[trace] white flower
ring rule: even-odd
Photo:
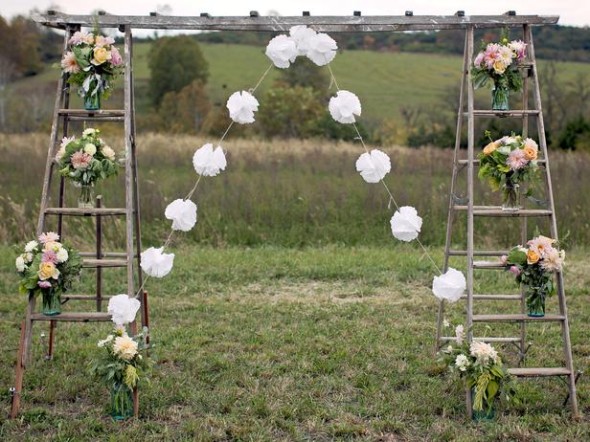
[[[55,161],[60,162],[63,157],[65,154],[65,147],[61,147],[57,152],[55,156]]]
[[[62,263],[67,261],[69,257],[68,251],[63,247],[61,247],[57,250],[56,254],[56,258],[57,256],[58,263]]]
[[[105,158],[110,159],[108,160],[114,161],[116,156],[115,151],[109,146],[103,146],[101,150],[101,151]]]
[[[446,319],[444,319],[443,322],[443,327],[448,328],[446,327],[450,327],[450,322]]]
[[[16,258],[15,265],[18,272],[23,272],[27,267],[24,260],[23,256],[19,256]]]
[[[125,334],[122,336],[116,337],[113,346],[113,352],[121,358],[121,359],[129,361],[129,360],[133,359],[138,352],[138,344],[132,338]]]
[[[89,136],[94,135],[97,131],[96,129],[92,128],[88,128],[84,130],[82,134],[86,137]]]
[[[297,45],[293,39],[285,35],[279,35],[270,40],[267,46],[265,54],[270,58],[274,65],[278,68],[288,68],[292,62],[294,62],[298,54]]]
[[[317,35],[316,31],[304,25],[298,25],[290,28],[289,32],[291,37],[295,41],[298,51],[298,55],[306,55],[309,50],[310,46],[310,40]]]
[[[329,111],[333,119],[342,124],[351,124],[355,122],[355,116],[361,116],[361,102],[355,94],[345,90],[337,91],[336,97],[331,97],[329,104]]]
[[[391,162],[389,156],[380,150],[375,149],[368,153],[364,153],[356,160],[356,169],[367,183],[379,183],[391,169]]]
[[[63,137],[61,142],[60,144],[60,148],[63,148],[65,151],[65,147],[71,142],[75,140],[75,136],[70,136],[72,137]]]
[[[466,369],[469,365],[470,363],[468,357],[463,354],[459,354],[456,358],[455,363],[456,367],[461,371],[466,371]]]
[[[226,106],[229,111],[231,119],[235,122],[241,124],[247,124],[255,122],[254,116],[254,112],[258,110],[259,103],[253,95],[246,91],[242,91],[240,92],[234,92],[228,99]]]
[[[87,154],[91,156],[94,156],[96,152],[97,149],[95,145],[91,143],[87,143],[84,147],[84,152]]]
[[[31,263],[33,261],[34,255],[30,252],[26,253],[25,253],[22,255],[25,262],[26,263]]]
[[[165,210],[165,217],[168,219],[173,220],[172,228],[173,230],[188,231],[193,228],[197,221],[197,207],[195,203],[190,200],[177,199],[169,204]]]
[[[337,49],[336,41],[332,39],[329,35],[322,33],[318,33],[307,40],[309,47],[306,54],[308,58],[318,66],[323,66],[328,64],[335,58]]]
[[[32,240],[27,243],[24,248],[25,252],[32,252],[37,249],[38,245],[38,242],[34,240]]]
[[[140,307],[140,301],[134,298],[129,297],[127,294],[122,294],[111,297],[108,304],[107,312],[112,315],[112,321],[118,326],[123,326],[134,321],[137,313]]]
[[[433,281],[432,291],[437,298],[441,300],[446,300],[452,303],[458,301],[466,288],[466,280],[463,273],[453,268],[449,268],[446,273],[435,277]]]
[[[111,342],[114,338],[114,335],[110,334],[111,335],[108,335],[106,339],[99,341],[97,345],[99,347],[104,347],[107,343]]]
[[[141,268],[150,276],[161,278],[167,275],[171,271],[173,266],[174,254],[168,254],[162,253],[164,248],[157,248],[151,247],[141,253]]]
[[[421,230],[422,222],[422,218],[417,214],[417,210],[410,206],[403,206],[395,212],[390,221],[392,233],[395,238],[399,240],[408,242],[417,238]]]
[[[197,173],[203,176],[214,176],[219,175],[220,171],[225,170],[227,163],[224,152],[219,145],[214,151],[212,144],[207,143],[196,151],[193,157],[193,165]]]
[[[459,325],[455,328],[456,342],[459,346],[460,345],[462,344],[465,338],[464,326],[463,325]]]
[[[498,363],[500,359],[497,353],[493,347],[489,344],[484,342],[478,341],[473,341],[470,346],[470,354],[477,359],[477,362],[482,365],[487,364],[491,359],[494,363]]]

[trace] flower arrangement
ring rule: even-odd
[[[29,241],[24,248],[24,252],[17,257],[15,263],[18,272],[22,278],[19,285],[19,292],[31,295],[42,294],[43,312],[49,315],[55,315],[61,312],[60,294],[71,288],[73,282],[80,273],[82,261],[77,252],[71,248],[59,242],[59,235],[53,232],[48,232],[40,235],[38,240]]]
[[[508,38],[502,37],[499,43],[489,43],[483,47],[474,59],[472,73],[473,82],[476,89],[485,85],[491,79],[493,82],[494,88],[492,104],[492,109],[499,110],[508,110],[508,105],[509,91],[519,91],[522,87],[522,77],[518,70],[517,63],[526,57],[526,43],[519,40],[514,40],[509,42]]]
[[[501,190],[505,209],[518,209],[520,184],[526,181],[532,182],[538,176],[538,145],[534,140],[513,134],[512,136],[506,136],[489,143],[478,156],[480,163],[478,175],[480,179],[486,179],[494,191]],[[489,131],[485,133],[489,138]]]
[[[455,373],[466,380],[467,386],[472,391],[472,407],[474,418],[493,418],[494,414],[493,408],[495,401],[503,395],[509,401],[516,400],[516,393],[509,374],[503,364],[502,359],[498,353],[490,344],[480,341],[467,342],[465,338],[464,327],[460,325],[455,328],[456,340],[456,346],[450,345],[445,349],[441,351],[442,359],[448,366],[451,372]]]
[[[114,45],[114,38],[99,35],[97,31],[89,33],[82,30],[74,33],[68,42],[72,51],[66,52],[61,61],[62,70],[69,75],[68,83],[79,86],[79,95],[85,99],[85,107],[89,110],[100,109],[100,96],[108,98],[113,80],[122,73],[123,60],[118,50]]]
[[[515,275],[517,283],[522,285],[525,291],[527,308],[529,316],[543,317],[545,312],[545,298],[554,292],[552,274],[562,270],[565,258],[565,252],[557,247],[555,239],[540,235],[532,239],[524,246],[517,246],[511,249],[508,255],[502,257],[502,261],[506,268]]]
[[[81,138],[69,137],[64,137],[55,158],[61,175],[71,180],[81,187],[80,206],[92,206],[92,188],[98,179],[104,179],[117,174],[118,170],[118,165],[115,151],[100,138],[100,130],[89,128],[83,131]]]

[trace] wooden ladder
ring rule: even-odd
[[[466,257],[466,269],[467,293],[462,297],[466,302],[466,326],[468,343],[475,339],[493,343],[510,343],[517,346],[519,353],[519,366],[507,369],[513,376],[532,377],[555,376],[565,377],[569,388],[569,400],[574,418],[578,416],[578,406],[576,392],[576,375],[574,371],[563,277],[561,271],[556,274],[558,306],[558,312],[539,318],[528,317],[525,312],[525,299],[522,291],[518,294],[474,294],[474,270],[486,269],[495,270],[505,270],[499,260],[499,256],[506,255],[513,244],[505,250],[478,250],[475,244],[475,217],[508,217],[519,219],[521,244],[525,244],[527,240],[527,219],[542,218],[548,219],[551,238],[558,239],[558,235],[546,137],[544,126],[539,83],[531,26],[523,24],[523,37],[527,45],[528,59],[519,66],[524,77],[522,109],[508,111],[480,110],[474,108],[474,90],[471,77],[472,58],[474,53],[474,26],[469,26],[466,31],[462,81],[460,91],[459,105],[447,226],[443,271],[447,271],[451,257]],[[538,161],[543,170],[546,202],[545,208],[524,208],[514,211],[505,211],[499,206],[476,205],[474,183],[478,162],[475,152],[475,118],[489,118],[493,117],[522,119],[522,136],[527,137],[530,119],[535,118],[540,152],[543,158]],[[526,357],[526,324],[535,322],[556,322],[560,324],[563,344],[563,365],[558,367],[521,367]],[[487,324],[491,326],[498,323],[513,323],[519,326],[519,336],[500,336],[494,337],[474,336],[473,329],[475,324]],[[519,306],[519,314],[474,314],[474,305],[476,301],[516,302]],[[466,215],[466,248],[454,249],[452,243],[453,225],[460,214]],[[441,300],[438,311],[436,337],[436,351],[446,342],[453,341],[455,337],[443,336],[443,321],[445,302]],[[466,193],[460,196],[459,176],[466,170]],[[467,149],[461,149],[464,119],[467,121]],[[471,395],[467,394],[467,412],[471,416]],[[529,107],[529,90],[532,91],[532,107]],[[479,260],[487,258],[492,260]]]
[[[132,38],[130,25],[121,25],[119,30],[124,33],[124,108],[120,110],[104,110],[90,111],[70,108],[70,88],[67,82],[68,74],[63,73],[58,81],[56,97],[37,228],[37,236],[46,231],[49,217],[53,217],[52,222],[57,223],[56,231],[62,237],[65,217],[91,217],[95,218],[96,246],[94,252],[81,252],[84,268],[96,268],[96,291],[92,294],[62,294],[62,305],[72,300],[96,302],[96,311],[66,311],[56,316],[46,316],[36,311],[36,301],[34,296],[29,296],[26,315],[21,327],[21,336],[17,357],[15,383],[12,398],[11,417],[15,418],[19,413],[25,368],[30,361],[33,327],[35,322],[49,321],[49,341],[47,359],[52,359],[54,346],[54,332],[58,322],[107,322],[111,320],[111,315],[103,311],[103,302],[109,299],[103,295],[103,268],[126,268],[126,292],[128,296],[140,298],[141,304],[140,312],[142,328],[149,327],[149,321],[146,291],[135,292],[142,287],[142,275],[139,262],[141,250],[140,219],[136,151],[136,138],[132,60]],[[64,178],[60,176],[56,202],[51,196],[51,183],[58,178],[54,159],[62,137],[67,137],[71,132],[70,123],[76,121],[96,123],[111,122],[123,123],[125,142],[125,208],[103,208],[101,197],[97,197],[95,207],[89,208],[66,207]],[[103,252],[102,224],[105,217],[125,217],[125,251]],[[64,53],[68,50],[68,41],[75,31],[80,30],[80,26],[69,24],[61,27],[65,32],[63,49]],[[135,417],[138,412],[138,393],[134,391]],[[133,322],[130,329],[133,334],[137,333],[137,323]]]

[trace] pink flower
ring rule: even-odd
[[[514,266],[514,265],[509,268],[509,271],[515,275],[515,276],[519,276],[521,272],[520,268],[518,266]]]
[[[542,259],[549,251],[553,250],[553,245],[556,241],[554,239],[541,235],[532,239],[527,242],[529,248],[538,254]]]
[[[64,72],[68,73],[73,74],[80,72],[80,68],[76,60],[74,53],[70,51],[66,53],[63,57],[61,61],[61,66]]]
[[[52,250],[47,250],[43,253],[42,258],[42,262],[50,262],[54,264],[57,264],[59,260],[58,260],[56,252]]]
[[[59,237],[60,238],[58,234],[54,232],[49,232],[45,233],[42,233],[38,238],[41,243],[44,244],[48,242],[55,242],[59,241]]]
[[[519,60],[520,60],[526,57],[526,48],[527,44],[520,40],[514,40],[508,44],[508,47],[515,53],[515,57]]]
[[[500,257],[500,261],[502,265],[506,265],[507,263],[507,257],[508,259],[507,255],[503,255]]]
[[[51,282],[44,280],[45,281],[40,281],[38,282],[38,286],[42,288],[51,288],[52,285]]]
[[[482,52],[480,51],[477,55],[474,61],[474,66],[479,68],[481,65],[484,59],[484,52]]]
[[[123,60],[121,55],[119,51],[116,47],[112,46],[111,49],[111,62],[114,66],[118,66],[122,64]]]
[[[69,44],[74,45],[78,45],[83,43],[92,44],[94,41],[94,37],[90,34],[84,31],[78,31],[73,34],[73,35],[68,42]]]
[[[72,155],[71,160],[72,166],[76,169],[86,169],[89,165],[92,159],[92,156],[84,152],[80,151],[76,152]]]
[[[97,35],[95,39],[95,46],[98,47],[102,47],[114,44],[114,39],[111,37],[106,37],[101,35]]]
[[[564,263],[565,255],[565,251],[560,251],[554,248],[549,248],[546,252],[544,259],[541,261],[540,266],[545,270],[551,272],[557,271],[561,271]]]
[[[521,149],[516,149],[511,151],[506,161],[508,166],[514,171],[522,168],[526,166],[529,162],[525,155],[524,151]]]

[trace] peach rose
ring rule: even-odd
[[[489,143],[488,145],[484,147],[483,151],[484,155],[489,155],[492,153],[499,147],[499,143],[496,141]]]
[[[50,278],[57,279],[60,273],[59,271],[52,262],[42,262],[39,267],[38,275],[41,280],[46,280]]]
[[[95,65],[100,65],[111,59],[111,52],[106,49],[107,48],[101,47],[95,47],[93,51],[93,58],[90,62]]]
[[[527,253],[527,263],[530,265],[534,264],[538,262],[540,258],[539,254],[535,251],[529,249]]]

